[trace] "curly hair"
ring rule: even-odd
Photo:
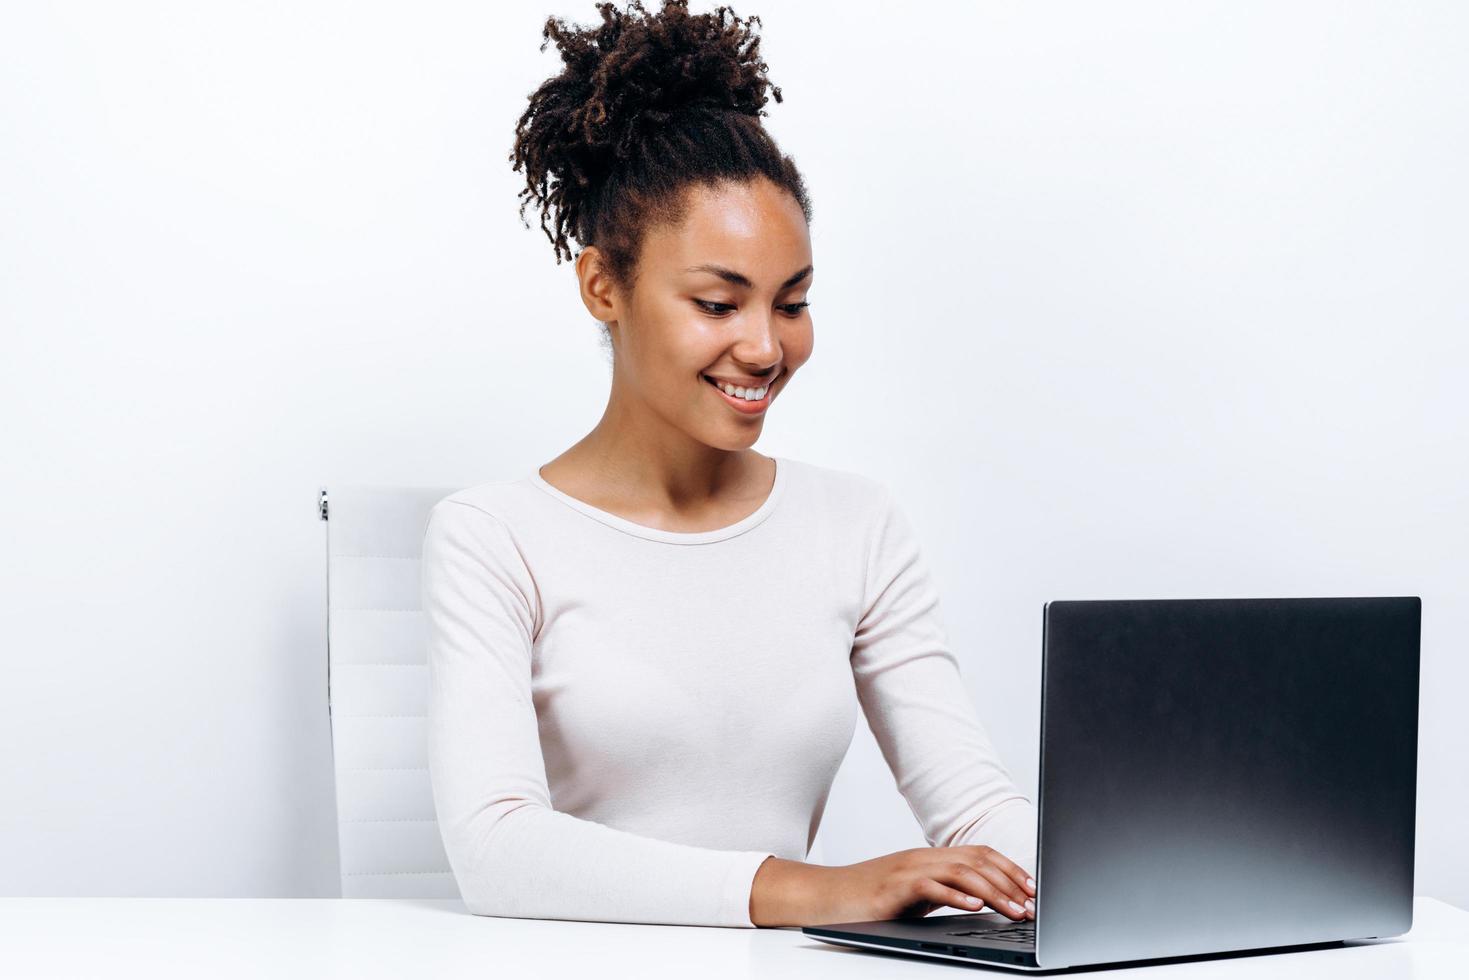
[[[555,250],[557,264],[574,258],[567,238],[599,248],[607,274],[618,287],[630,288],[636,277],[637,259],[646,229],[656,222],[680,223],[687,213],[685,190],[694,183],[712,186],[731,180],[745,182],[762,175],[793,195],[809,224],[812,206],[794,160],[781,152],[760,121],[768,87],[778,103],[782,92],[767,79],[767,65],[759,58],[758,16],[742,19],[725,5],[708,14],[689,14],[686,0],[665,0],[662,10],[651,16],[639,0],[633,0],[624,12],[610,2],[596,3],[603,23],[587,28],[571,27],[554,15],[545,22],[541,51],[554,39],[565,67],[534,90],[517,125],[512,159],[515,171],[525,170],[526,186],[519,192],[522,224],[528,204],[539,204],[542,228]]]

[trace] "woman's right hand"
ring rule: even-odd
[[[757,925],[815,925],[924,916],[940,907],[952,907],[972,912],[980,911],[982,904],[1014,920],[1033,920],[1035,890],[1027,871],[988,845],[964,845],[952,847],[928,847],[905,850],[847,866],[826,866],[768,859],[757,874],[751,902],[752,921]],[[796,921],[772,921],[783,917]]]

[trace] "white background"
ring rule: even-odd
[[[1027,794],[1036,790],[1041,604],[1049,598],[1418,595],[1423,599],[1417,892],[1469,907],[1469,850],[1465,844],[1469,607],[1469,412],[1465,409],[1469,15],[1457,2],[763,3],[762,51],[785,98],[766,122],[804,171],[813,196],[815,354],[769,415],[758,450],[871,474],[892,484],[921,531],[966,680],[991,734]],[[9,3],[0,9],[0,410],[4,563],[0,565],[0,894],[328,896],[338,892],[326,699],[324,528],[314,512],[317,487],[339,482],[456,486],[521,476],[578,440],[601,416],[609,372],[568,264],[557,265],[535,218],[523,228],[508,154],[525,96],[561,64],[539,34],[548,13],[592,23],[587,3]],[[861,723],[821,833],[827,863],[845,863],[924,843]]]

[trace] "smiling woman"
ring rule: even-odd
[[[658,13],[598,3],[602,24],[582,30],[550,17],[543,34],[558,45],[565,69],[532,92],[510,158],[527,176],[521,209],[535,201],[558,261],[573,257],[581,301],[603,327],[612,353],[612,383],[602,420],[574,446],[522,478],[459,490],[434,506],[422,546],[422,599],[429,630],[429,765],[444,845],[468,907],[476,914],[737,926],[815,924],[919,914],[945,904],[973,910],[984,900],[1012,918],[1029,918],[1036,811],[1008,777],[965,693],[913,529],[885,486],[865,476],[753,452],[766,417],[813,351],[811,209],[800,175],[759,123],[768,85],[752,25],[725,8],[697,16],[673,0]],[[930,845],[841,868],[804,863],[861,708]]]
[[[808,293],[814,280],[809,231],[811,207],[802,177],[760,122],[769,94],[782,101],[759,56],[758,17],[743,20],[726,8],[695,16],[681,3],[668,3],[657,17],[634,2],[627,15],[605,2],[600,27],[577,30],[552,17],[542,33],[560,49],[567,69],[535,90],[517,126],[512,166],[526,174],[520,213],[535,202],[558,261],[573,257],[568,237],[583,246],[575,259],[582,300],[601,327],[612,356],[613,378],[606,418],[578,450],[549,464],[546,475],[569,485],[578,482],[576,460],[597,447],[605,457],[611,436],[642,416],[658,420],[657,451],[689,462],[697,479],[716,471],[748,490],[771,483],[771,462],[746,451],[758,437],[766,410],[812,352]],[[689,489],[697,509],[698,485]]]

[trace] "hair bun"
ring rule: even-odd
[[[560,260],[573,258],[568,240],[597,245],[606,269],[620,282],[628,282],[643,231],[651,220],[679,221],[683,187],[763,176],[792,194],[810,221],[810,203],[794,160],[782,153],[760,121],[769,93],[781,102],[780,88],[771,85],[759,54],[758,17],[740,18],[724,5],[709,13],[689,14],[686,0],[665,0],[659,13],[650,15],[639,0],[633,0],[623,12],[612,2],[596,3],[602,23],[580,28],[553,16],[544,23],[542,50],[554,40],[564,68],[533,91],[518,121],[510,160],[525,176],[519,213],[524,224],[527,205],[539,206],[541,226]]]
[[[618,158],[627,156],[629,144],[637,137],[660,129],[675,113],[732,112],[761,117],[769,89],[778,103],[782,95],[766,76],[767,66],[759,57],[758,15],[740,19],[729,6],[719,6],[713,13],[689,14],[687,0],[665,0],[662,11],[651,16],[639,0],[631,0],[626,11],[619,11],[613,2],[596,3],[603,24],[590,28],[568,27],[561,18],[551,17],[544,26],[542,50],[554,39],[574,81],[579,79],[581,91],[566,93],[580,100],[580,112],[574,110],[571,117],[588,149],[604,148]]]

